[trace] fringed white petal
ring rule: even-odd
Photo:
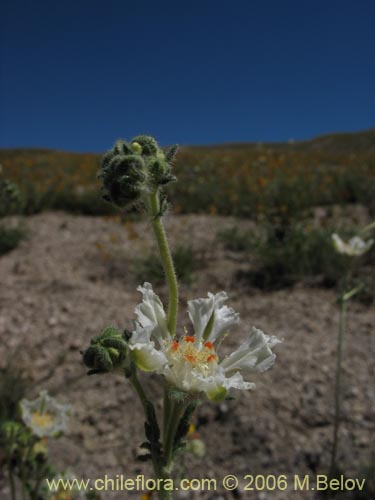
[[[214,307],[214,299],[212,294],[209,294],[209,298],[202,298],[188,301],[188,313],[191,321],[193,325],[196,339],[200,341],[213,313]]]
[[[161,300],[154,292],[150,283],[145,282],[143,286],[140,286],[136,289],[143,294],[143,301],[136,307],[135,312],[139,324],[144,328],[150,329],[151,335],[161,343],[162,339],[166,339],[170,337],[167,325],[166,315]]]
[[[238,370],[248,372],[262,372],[269,369],[274,363],[276,356],[270,349],[280,342],[282,342],[275,337],[266,335],[260,330],[252,327],[248,342],[242,345],[235,351],[220,363],[220,367],[228,374],[233,373]]]
[[[189,316],[194,326],[195,336],[198,341],[202,340],[214,342],[221,338],[223,334],[227,332],[232,326],[239,323],[239,314],[224,304],[228,297],[225,291],[216,294],[208,293],[208,298],[193,300],[188,302],[188,310]]]
[[[200,383],[199,383],[198,387],[200,391],[205,393],[210,400],[219,401],[226,397],[230,389],[247,390],[254,389],[256,384],[244,381],[240,373],[236,373],[230,377],[226,377],[223,371],[219,368],[216,374],[208,377],[196,376]]]

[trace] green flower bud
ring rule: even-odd
[[[139,199],[146,188],[146,181],[147,179],[145,163],[141,156],[132,154],[128,155],[117,155],[110,152],[105,155],[103,160],[102,169],[99,175],[103,181],[103,189],[104,193],[111,202],[120,207],[124,207],[130,205]]]
[[[177,146],[172,147],[166,154],[160,147],[152,136],[141,135],[134,138],[129,145],[124,140],[118,140],[113,148],[104,155],[98,177],[103,181],[102,192],[105,200],[119,207],[127,208],[143,200],[151,193],[155,192],[161,187],[176,180],[171,171],[171,163],[177,151]]]
[[[155,155],[158,153],[159,149],[158,143],[157,142],[153,137],[144,135],[141,135],[134,137],[132,141],[132,144],[136,143],[141,146],[142,150],[142,154],[146,156]]]
[[[125,369],[127,363],[128,353],[128,347],[124,335],[114,327],[108,327],[103,330],[101,334],[91,340],[91,344],[86,350],[81,352],[84,364],[91,370],[87,374],[105,373]]]
[[[142,146],[137,142],[132,142],[131,146],[130,146],[132,151],[135,153],[140,154],[142,153]]]

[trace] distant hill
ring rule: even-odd
[[[252,217],[257,214],[274,213],[288,214],[299,213],[309,207],[351,203],[358,203],[368,207],[375,213],[375,129],[357,133],[330,134],[305,141],[291,141],[284,143],[246,143],[181,147],[173,169],[179,181],[170,186],[169,193],[175,212],[203,212]],[[24,203],[23,212],[28,214],[50,209],[59,209],[91,215],[114,213],[113,207],[102,200],[100,193],[100,182],[97,177],[102,155],[90,153],[75,153],[45,149],[0,149],[0,161],[6,178],[16,183],[23,195]]]
[[[272,143],[268,142],[228,143],[214,145],[200,146],[186,146],[186,148],[197,149],[226,149],[230,150],[241,149],[248,149],[252,150],[257,149],[271,149],[277,151],[307,151],[337,154],[366,153],[375,153],[375,129],[371,129],[359,132],[333,133],[320,136],[309,140],[299,141],[292,140],[285,142],[280,142]]]
[[[375,153],[375,129],[371,129],[365,131],[354,133],[343,133],[331,134],[320,136],[309,141],[305,141],[300,145],[310,150],[318,150],[335,153],[370,152]]]
[[[309,140],[301,141],[295,141],[291,140],[287,142],[271,143],[264,142],[230,143],[207,145],[200,146],[190,145],[183,146],[183,150],[218,150],[222,149],[229,150],[244,150],[271,149],[277,151],[290,151],[319,152],[331,154],[375,153],[375,128],[373,129],[351,133],[335,133],[323,135]],[[78,156],[83,155],[95,157],[99,157],[99,154],[91,153],[74,153],[43,148],[0,148],[0,164],[2,158],[31,157],[37,156],[41,157],[50,155],[52,152],[58,156]]]

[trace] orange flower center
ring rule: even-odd
[[[195,366],[203,366],[218,360],[215,352],[214,345],[210,342],[205,342],[203,346],[199,348],[201,346],[196,346],[195,340],[194,336],[184,336],[180,341],[174,340],[170,348],[170,352],[173,358],[178,359],[182,359],[191,364]]]

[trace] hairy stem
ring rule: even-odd
[[[148,420],[149,411],[148,410],[149,401],[143,388],[138,378],[135,367],[132,367],[131,374],[129,378],[139,397],[145,412],[146,420]],[[163,469],[162,458],[160,455],[159,451],[153,448],[151,442],[151,455],[154,471],[157,479],[161,479],[166,480],[170,478]],[[157,492],[158,494],[159,500],[173,500],[172,492],[162,489]],[[154,425],[158,425],[155,421]]]
[[[182,417],[186,408],[187,402],[184,400],[177,400],[169,395],[167,387],[165,390],[164,405],[164,426],[163,439],[164,461],[165,464],[164,469],[168,474],[173,470],[173,461],[175,449],[175,445],[176,433]]]
[[[167,320],[168,328],[172,337],[174,337],[176,332],[178,305],[178,284],[173,262],[162,220],[159,214],[160,210],[159,193],[157,191],[149,197],[149,208],[150,216],[152,217],[151,222],[155,235],[159,249],[162,263],[168,286],[169,294]]]

